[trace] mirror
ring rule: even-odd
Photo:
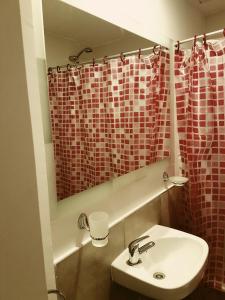
[[[152,42],[58,0],[44,0],[43,5],[47,64],[51,68],[48,75],[49,89],[49,102],[56,168],[56,179],[58,198],[60,200],[117,177],[147,166],[159,160],[169,156],[169,128],[169,53],[167,49]]]

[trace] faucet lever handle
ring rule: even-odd
[[[134,240],[128,245],[129,251],[129,252],[131,255],[132,256],[133,256],[135,251],[138,247],[138,243],[145,239],[149,238],[151,236],[145,235],[147,236],[143,236]]]

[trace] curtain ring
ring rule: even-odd
[[[76,68],[80,65],[82,65],[78,62],[80,61],[75,60],[77,61],[75,61],[73,66],[77,67]]]
[[[156,44],[153,48],[153,53],[156,55],[160,54],[159,53],[159,51],[157,54],[156,50],[158,46]]]
[[[107,56],[104,56],[103,61],[104,64],[107,64]]]
[[[159,46],[158,55],[161,55],[162,50],[162,46],[161,45]]]
[[[50,66],[48,69],[48,75],[51,75],[52,73],[52,68]]]
[[[57,72],[59,73],[61,69],[60,70],[60,66],[55,67],[57,68]]]
[[[153,48],[153,53],[156,55],[160,55],[161,49],[162,49],[161,45],[155,45]],[[158,47],[158,52],[156,51],[157,49]]]
[[[196,47],[197,43],[197,35],[194,35],[194,41],[192,49],[192,51],[194,51]]]
[[[120,56],[121,62],[124,63],[125,61],[125,57],[123,53],[121,51]]]
[[[141,48],[139,48],[138,57],[140,60],[141,56]]]
[[[194,35],[194,46],[193,44],[194,48],[196,47],[197,39],[197,35]]]
[[[93,61],[92,64],[94,68],[95,65],[95,58],[93,56]]]
[[[180,41],[178,40],[176,45],[174,46],[178,49],[176,49],[176,53],[179,54],[180,48]]]
[[[67,64],[67,71],[71,71],[71,65],[69,64]]]
[[[207,38],[206,39],[206,35],[204,32],[203,40],[203,44],[206,50],[208,49]]]

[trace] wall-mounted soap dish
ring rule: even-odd
[[[167,172],[164,172],[163,175],[163,181],[166,182],[170,182],[174,184],[176,186],[182,186],[187,182],[188,182],[189,179],[187,177],[179,176],[171,176],[170,178]]]
[[[188,179],[187,177],[179,176],[171,176],[173,177],[169,177],[169,181],[177,186],[183,186],[187,181],[188,183]]]

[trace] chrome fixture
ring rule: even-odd
[[[81,54],[85,52],[86,53],[94,52],[93,51],[93,49],[89,47],[87,47],[83,49],[76,55],[73,55],[69,56],[69,60],[74,63],[77,64],[79,63],[79,58],[81,55]]]
[[[164,182],[168,182],[169,178],[169,177],[168,173],[164,171],[163,174],[163,180]]]
[[[141,237],[131,242],[128,246],[129,254],[129,258],[127,262],[128,265],[131,266],[136,265],[142,262],[142,261],[140,258],[140,254],[141,254],[154,246],[156,244],[152,241],[151,241],[147,243],[140,247],[139,246],[139,242],[148,238],[150,237],[147,235],[142,237]]]
[[[90,64],[94,64],[98,62],[105,63],[109,60],[117,58],[125,59],[123,58],[129,56],[133,55],[138,54],[138,56],[145,52],[149,51],[153,51],[154,54],[157,54],[155,50],[159,50],[163,47],[160,45],[156,45],[151,47],[140,49],[127,52],[115,54],[114,55],[106,56],[99,58],[94,58],[89,61],[86,61],[82,62],[82,65]],[[48,70],[50,74],[54,69],[58,71],[59,71],[64,68],[68,70],[72,67],[77,66],[79,63],[78,59],[75,59],[79,56],[82,55],[78,53],[78,55],[70,56],[68,59],[75,63],[71,65],[69,64],[59,66],[49,67]],[[166,49],[168,48],[164,47],[162,48]],[[90,51],[86,50],[88,51],[86,52],[92,52]],[[80,52],[84,52],[83,50]],[[87,48],[90,49],[92,48]]]
[[[52,290],[48,290],[48,294],[55,294],[59,296],[61,298],[59,299],[66,300],[66,298],[62,292],[56,289],[50,289]]]
[[[163,179],[164,183],[171,183],[175,185],[176,186],[180,186],[180,187],[185,185],[186,182],[188,182],[188,178],[183,176],[175,176],[169,177],[168,173],[164,171],[163,174]]]
[[[79,216],[78,221],[78,228],[81,229],[85,229],[89,231],[90,231],[90,229],[87,215],[85,213],[81,213]]]

